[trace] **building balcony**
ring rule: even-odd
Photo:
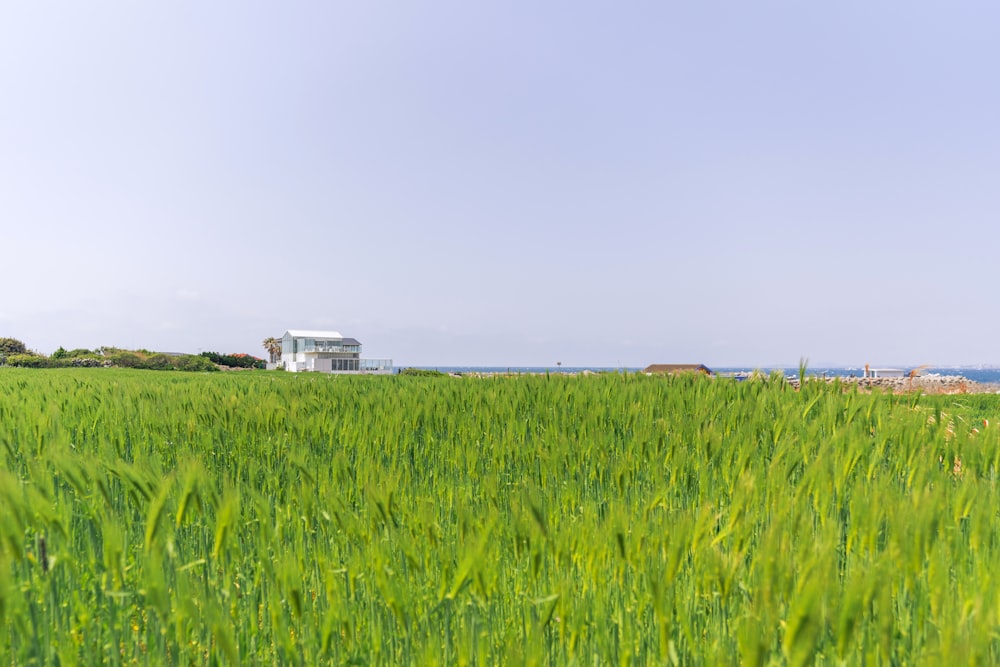
[[[300,349],[301,352],[308,353],[335,353],[358,354],[360,353],[360,346],[344,345],[314,345],[310,346],[305,346]]]
[[[341,373],[391,373],[393,369],[392,359],[371,359],[324,357],[315,357],[309,356],[305,360],[284,362],[285,369],[290,371],[297,372],[303,371],[312,372]]]

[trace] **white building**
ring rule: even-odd
[[[336,373],[392,373],[392,359],[360,359],[361,343],[355,339],[342,336],[338,331],[287,330],[281,338],[281,356],[279,365],[288,371],[296,372],[305,371]]]

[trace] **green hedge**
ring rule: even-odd
[[[68,364],[64,363],[60,360],[33,354],[13,354],[5,357],[4,363],[9,366],[32,368],[53,368],[67,366]]]
[[[35,368],[103,367],[107,365],[123,368],[131,368],[149,370],[176,370],[192,372],[214,372],[220,369],[208,359],[195,355],[183,355],[173,356],[160,353],[154,353],[147,355],[125,351],[117,351],[102,357],[84,357],[56,356],[48,357],[32,354],[14,354],[6,356],[0,355],[0,364],[14,367]]]

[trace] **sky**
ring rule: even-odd
[[[265,357],[261,341],[290,329],[333,329],[363,342],[363,357],[392,358],[397,366],[519,365],[641,367],[651,363],[704,363],[710,366],[885,365],[1000,364],[1000,329],[995,262],[1000,244],[1000,87],[996,82],[1000,4],[990,1],[723,2],[546,0],[373,2],[331,0],[138,3],[101,0],[78,3],[8,1],[0,4],[0,330],[41,352],[102,345],[173,352],[246,352]]]

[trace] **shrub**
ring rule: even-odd
[[[116,351],[106,355],[107,359],[115,366],[127,368],[139,368],[143,367],[143,359],[138,355],[134,353],[125,351]]]
[[[0,355],[8,356],[11,355],[27,354],[30,352],[22,341],[12,338],[0,338]]]
[[[142,350],[132,351],[108,347],[99,348],[96,352],[82,348],[67,351],[61,346],[49,357],[30,352],[5,355],[0,351],[0,364],[27,368],[104,367],[113,366],[118,367],[151,370],[177,370],[193,372],[210,372],[220,370],[213,362],[204,356],[192,355],[170,355]],[[249,355],[232,355],[239,362],[240,356],[249,358]],[[228,360],[229,356],[219,357]]]
[[[174,367],[178,370],[192,372],[214,372],[220,370],[215,364],[204,356],[196,355],[182,355],[173,359]]]
[[[261,369],[266,368],[266,363],[264,360],[245,353],[220,354],[216,352],[206,351],[200,355],[219,365],[238,368],[254,368]]]
[[[409,368],[400,369],[399,375],[422,377],[445,377],[447,374],[441,371],[430,369]]]
[[[59,360],[33,354],[14,354],[6,357],[6,364],[10,366],[29,368],[51,368],[60,367],[65,365]]]
[[[159,353],[151,353],[142,362],[141,368],[152,370],[171,370],[175,368],[171,357],[165,354]]]

